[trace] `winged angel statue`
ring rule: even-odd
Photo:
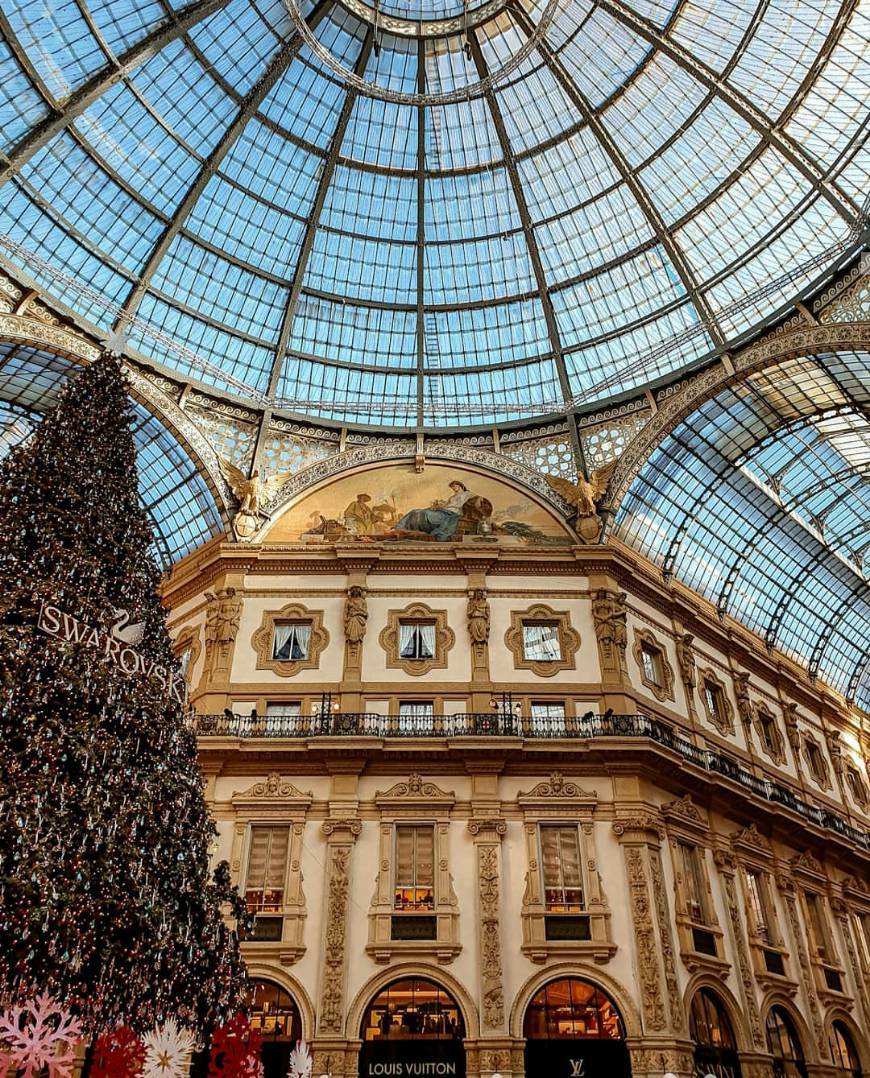
[[[615,461],[593,472],[587,481],[581,474],[576,484],[559,476],[547,474],[543,476],[550,487],[575,508],[580,526],[580,534],[588,541],[596,541],[602,525],[597,510],[598,504],[603,497],[616,465]]]
[[[239,538],[250,538],[256,531],[259,526],[259,516],[262,504],[266,502],[291,478],[293,473],[289,471],[276,473],[265,479],[261,478],[259,469],[255,467],[249,479],[239,467],[218,455],[219,466],[224,477],[240,503],[239,512],[233,520],[233,526]]]

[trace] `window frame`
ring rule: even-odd
[[[583,851],[579,825],[543,821],[538,824],[538,834],[540,853],[539,861],[541,876],[541,886],[546,914],[579,914],[588,912],[586,897],[586,873],[584,869]],[[553,832],[559,835],[559,848],[558,865],[560,880],[559,886],[548,885],[546,876],[547,868],[544,838],[544,832]],[[562,838],[567,834],[571,834],[575,842],[576,862],[579,873],[579,882],[573,885],[567,885],[563,877],[564,863]],[[549,891],[562,891],[562,902],[556,903],[550,901]],[[579,902],[569,902],[566,896],[569,890],[579,891]]]
[[[393,825],[393,907],[395,913],[423,913],[430,914],[435,911],[437,904],[436,892],[437,880],[435,869],[435,847],[436,843],[435,824],[398,821]],[[425,831],[431,837],[431,863],[430,867],[431,883],[428,887],[430,898],[428,903],[423,904],[417,899],[410,905],[397,905],[398,890],[411,889],[416,893],[427,888],[417,885],[417,835]],[[400,867],[399,846],[400,833],[403,829],[414,834],[413,871],[413,881],[409,884],[400,883],[398,877]]]

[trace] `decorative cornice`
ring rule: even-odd
[[[808,850],[799,853],[792,858],[789,863],[793,871],[800,871],[812,874],[820,877],[824,877],[824,870],[818,859]]]
[[[245,791],[237,791],[232,796],[233,803],[242,800],[254,800],[291,801],[311,803],[314,795],[311,791],[303,792],[291,782],[283,778],[279,772],[270,772],[265,780],[254,784]]]
[[[433,783],[424,781],[419,773],[411,773],[406,781],[397,783],[387,791],[376,791],[374,801],[379,805],[388,802],[417,800],[429,803],[433,802],[443,804],[447,802],[454,804],[456,799],[455,793],[445,791]]]
[[[661,807],[661,813],[668,819],[676,819],[688,822],[706,829],[710,825],[706,815],[693,801],[689,793]]]
[[[731,835],[731,842],[732,846],[740,846],[771,855],[773,851],[770,841],[758,831],[756,824],[754,822],[744,829]]]
[[[530,791],[518,794],[517,801],[521,804],[525,801],[536,799],[579,799],[596,802],[597,794],[583,789],[575,783],[569,780],[565,780],[561,772],[554,771],[548,780],[537,785]]]

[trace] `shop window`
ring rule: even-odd
[[[852,1036],[842,1021],[836,1020],[832,1024],[829,1039],[830,1048],[834,1066],[854,1078],[862,1078],[862,1068]]]
[[[448,992],[433,982],[420,978],[411,978],[398,981],[379,992],[366,1011],[360,1035],[365,1045],[381,1041],[408,1041],[427,1040],[461,1042],[466,1033],[460,1007]],[[451,1073],[432,1070],[421,1073]],[[380,1073],[403,1073],[398,1071]]]
[[[298,1007],[288,992],[273,983],[265,981],[252,981],[247,1001],[248,1015],[251,1026],[261,1037],[261,1059],[263,1067],[263,1078],[286,1078],[291,1051],[297,1041],[302,1040],[302,1024]]]
[[[399,621],[399,628],[400,658],[407,660],[424,660],[433,659],[435,655],[436,637],[436,621]]]
[[[806,1069],[803,1050],[792,1020],[786,1011],[781,1006],[773,1006],[769,1012],[766,1023],[766,1034],[768,1049],[773,1058],[773,1073],[776,1078],[806,1078]]]
[[[533,1040],[553,1040],[587,1038],[622,1041],[625,1035],[622,1020],[617,1010],[607,996],[592,985],[579,979],[566,978],[548,984],[534,995],[527,1008],[523,1031],[525,1038]]]
[[[554,622],[522,621],[522,644],[524,660],[531,662],[553,662],[562,660],[562,651],[558,623]]]
[[[540,825],[541,859],[545,905],[548,912],[567,913],[579,913],[584,909],[581,852],[578,828],[574,826],[552,825]]]
[[[275,623],[273,639],[272,656],[273,661],[296,661],[307,660],[309,656],[311,633],[311,622],[306,622]]]
[[[719,997],[709,989],[701,988],[693,998],[690,1013],[690,1035],[694,1045],[695,1073],[703,1075],[711,1073],[718,1078],[741,1078],[741,1070],[733,1028]]]
[[[395,837],[395,866],[394,907],[396,911],[429,911],[434,909],[434,826],[411,826],[397,825]]]

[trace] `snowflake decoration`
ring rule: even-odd
[[[144,1037],[145,1050],[146,1048],[143,1078],[184,1078],[188,1067],[188,1058],[193,1046],[193,1036],[189,1031],[179,1026],[174,1019],[168,1019],[165,1023]]]
[[[49,1078],[70,1078],[74,1062],[74,1047],[83,1034],[80,1024],[65,1008],[47,993],[43,993],[34,1000],[19,1006],[12,1006],[0,1016],[0,1041],[6,1042],[2,1051],[3,1061],[16,1070],[21,1078],[35,1078],[47,1067]]]
[[[239,1013],[215,1031],[212,1040],[208,1074],[210,1078],[260,1078],[263,1066],[260,1057],[261,1041],[259,1033],[251,1028],[248,1020],[244,1014]]]
[[[107,1033],[101,1034],[95,1043],[91,1071],[91,1078],[133,1078],[141,1072],[145,1057],[145,1046],[136,1034],[126,1026],[121,1026]]]
[[[287,1078],[312,1078],[313,1064],[313,1059],[310,1054],[308,1047],[305,1041],[299,1041],[296,1046],[290,1054],[288,1074]]]

